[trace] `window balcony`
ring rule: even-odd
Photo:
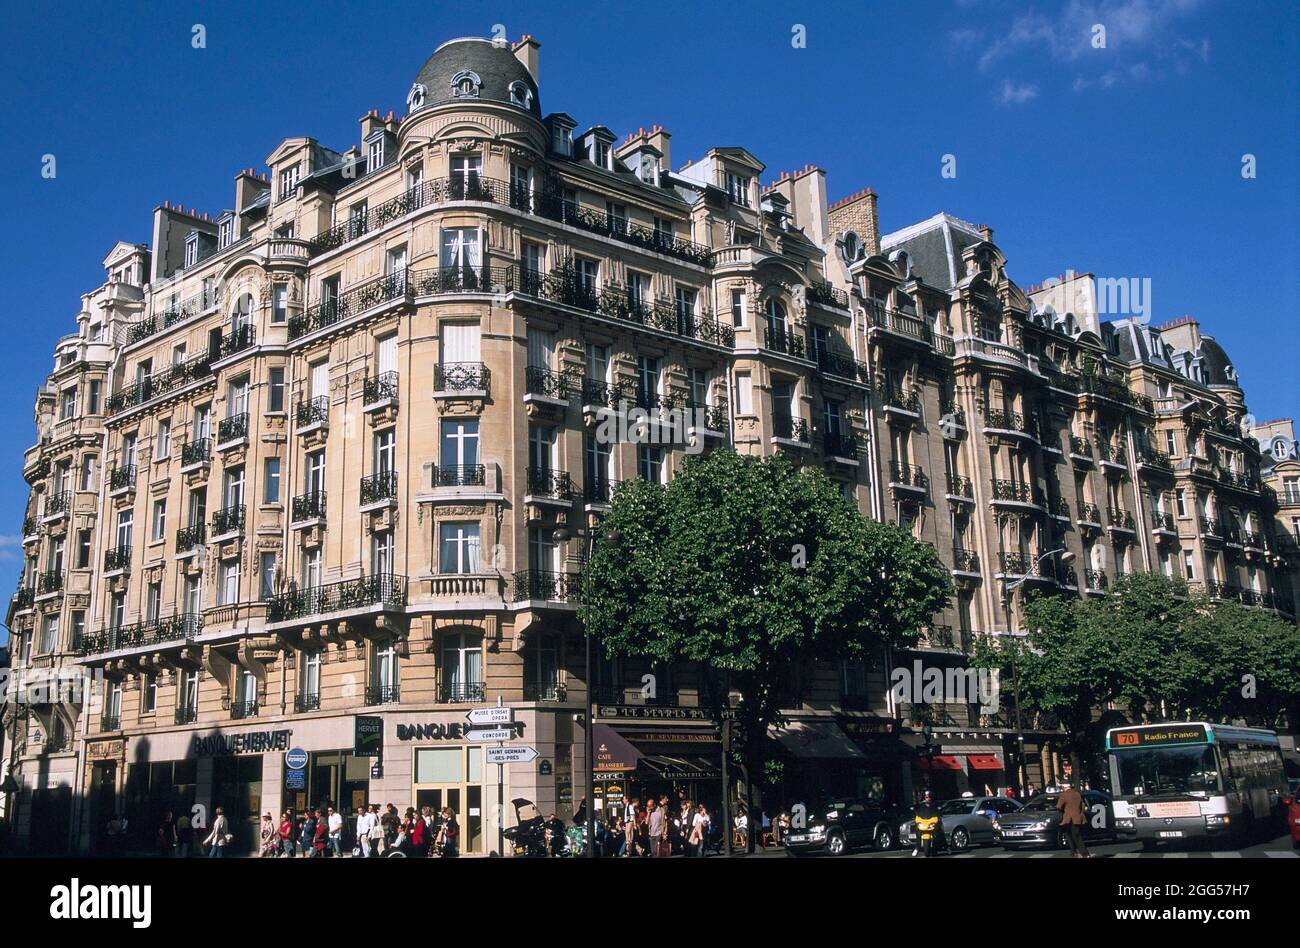
[[[1093,452],[1090,444],[1085,438],[1075,435],[1071,435],[1069,440],[1070,442],[1070,453],[1072,457],[1090,464],[1093,459]]]
[[[106,550],[105,554],[104,569],[106,573],[130,571],[132,547],[128,546],[120,546]]]
[[[211,458],[211,444],[209,438],[201,438],[184,443],[181,448],[181,462],[182,470],[190,468],[196,468],[209,463]]]
[[[295,406],[295,426],[301,432],[307,430],[315,430],[323,427],[328,424],[329,408],[329,396],[322,395],[300,401]]]
[[[367,376],[363,383],[363,407],[368,410],[383,405],[397,403],[399,376],[396,371],[387,371],[375,376]]]
[[[806,349],[804,338],[781,326],[767,326],[764,331],[764,348],[770,351],[777,352],[800,358],[805,357]]]
[[[252,326],[234,327],[228,334],[222,336],[219,347],[220,356],[224,358],[246,350],[253,346],[255,339],[255,334]]]
[[[526,480],[526,494],[531,497],[567,501],[571,499],[573,492],[572,483],[568,472],[530,466],[527,471]]]
[[[294,710],[299,713],[306,713],[319,711],[321,706],[320,695],[318,692],[299,693],[295,698],[294,703]]]
[[[258,714],[258,702],[254,699],[233,702],[230,709],[230,715],[232,720],[238,720],[256,717]]]
[[[527,570],[515,573],[511,590],[511,601],[516,603],[527,601],[545,601],[578,602],[581,583],[581,574],[558,572],[543,570]]]
[[[64,582],[63,573],[57,569],[38,574],[36,587],[38,595],[57,593],[63,590]]]
[[[206,536],[206,527],[204,523],[200,522],[178,529],[176,536],[176,554],[180,555],[189,553],[196,550],[204,544]]]
[[[1006,575],[1019,576],[1026,575],[1031,565],[1030,559],[1024,554],[1016,552],[1001,552],[999,556],[999,572]]]
[[[192,640],[203,628],[202,614],[180,613],[169,618],[148,622],[141,622],[108,629],[96,634],[85,634],[75,649],[83,656],[95,655],[125,649],[176,644]]]
[[[368,280],[337,297],[327,297],[310,306],[301,314],[290,319],[288,323],[288,340],[292,341],[332,326],[383,304],[406,300],[410,292],[410,282],[406,268]]]
[[[205,352],[184,361],[157,371],[151,377],[146,377],[127,387],[109,395],[105,402],[106,415],[114,415],[176,390],[189,383],[211,375],[211,356]]]
[[[578,203],[565,200],[558,183],[549,180],[534,198],[535,213],[553,220],[650,251],[667,255],[703,267],[711,265],[712,249],[678,237],[667,230],[647,227],[608,215],[604,210],[584,209]]]
[[[887,388],[881,394],[882,404],[886,410],[899,411],[914,415],[919,415],[921,407],[920,393],[916,390],[903,391]]]
[[[227,417],[219,422],[217,432],[217,445],[227,445],[247,439],[249,418],[248,413],[244,412]]]
[[[398,475],[396,471],[383,471],[362,478],[360,484],[360,502],[362,506],[382,503],[396,500],[398,495]]]
[[[1032,506],[1038,506],[1033,487],[1029,484],[1005,479],[993,479],[992,484],[992,496],[994,502],[1003,503],[1013,503]]]
[[[482,463],[472,465],[439,465],[433,471],[434,487],[468,487],[472,486],[483,487],[486,482],[486,468]]]
[[[804,445],[810,444],[810,427],[806,419],[781,415],[773,415],[773,437],[777,440]]]
[[[371,685],[366,688],[364,700],[367,706],[399,703],[400,698],[400,688],[396,685]]]
[[[491,294],[508,285],[512,272],[511,267],[492,267],[485,264],[476,266],[467,265],[453,266],[410,271],[411,287],[416,297],[423,296],[454,294]]]
[[[849,297],[846,292],[833,286],[829,281],[815,281],[807,287],[806,295],[808,300],[819,304],[844,309],[849,308]]]
[[[1107,439],[1097,439],[1096,444],[1097,458],[1104,464],[1121,467],[1127,466],[1127,450],[1122,446],[1113,446]]]
[[[451,682],[442,682],[439,687],[439,700],[444,703],[457,703],[480,702],[486,700],[485,684],[481,681],[455,681]]]
[[[891,462],[889,486],[923,493],[929,490],[929,477],[920,466],[895,462]]]
[[[13,602],[15,610],[21,611],[33,607],[35,600],[35,590],[30,586],[19,586],[16,591],[13,597]]]
[[[318,522],[326,518],[326,491],[311,491],[294,497],[291,503],[291,523],[297,524]]]
[[[111,471],[109,477],[109,493],[123,492],[134,488],[137,472],[136,466],[132,464],[116,466]]]
[[[1037,425],[1032,418],[1027,418],[1019,412],[1007,410],[991,409],[985,411],[984,426],[984,431],[1010,432],[1036,441],[1038,432]]]
[[[1152,530],[1159,532],[1173,533],[1177,531],[1174,518],[1170,513],[1159,511],[1151,512]]]
[[[557,681],[525,681],[524,686],[524,700],[542,702],[563,702],[567,700],[567,689],[566,685]]]
[[[1139,459],[1139,467],[1151,469],[1164,473],[1171,473],[1173,469],[1172,460],[1169,455],[1155,449],[1148,448]]]
[[[242,503],[225,507],[213,513],[211,530],[214,541],[222,537],[242,534],[245,526],[246,508]]]
[[[1084,524],[1100,527],[1102,521],[1100,509],[1095,504],[1085,503],[1080,506],[1078,522]]]
[[[623,385],[609,383],[595,379],[584,377],[581,384],[581,397],[584,408],[590,407],[618,408],[621,403],[629,398]]]
[[[619,482],[610,478],[588,478],[584,484],[584,499],[588,505],[610,505],[614,489]]]
[[[174,717],[175,724],[182,725],[193,723],[197,721],[198,715],[198,709],[194,706],[183,706],[176,709]]]
[[[120,716],[106,714],[101,717],[100,724],[100,730],[104,732],[120,731],[121,725]]]
[[[42,517],[43,521],[51,521],[65,516],[72,510],[72,491],[64,491],[50,494],[46,500]]]
[[[1087,590],[1091,592],[1103,592],[1107,590],[1109,584],[1108,579],[1102,571],[1093,569],[1086,569],[1084,573]]]
[[[1071,517],[1071,511],[1068,502],[1059,497],[1054,499],[1049,499],[1048,504],[1048,509],[1052,516],[1061,519],[1068,521]]]
[[[579,386],[576,379],[570,372],[558,373],[544,367],[528,366],[525,371],[525,390],[527,394],[560,400],[567,400]]]
[[[487,397],[490,393],[491,374],[489,368],[482,362],[453,362],[436,365],[434,373],[434,396],[470,393]]]
[[[377,606],[384,610],[405,608],[407,580],[405,575],[391,574],[373,574],[326,585],[292,589],[271,599],[267,616],[268,622],[281,622],[331,613]]]
[[[26,542],[38,536],[38,519],[32,516],[24,517],[22,528],[22,540]]]
[[[980,573],[980,563],[978,555],[975,551],[961,548],[953,548],[953,569],[958,572],[975,573]]]
[[[827,457],[847,459],[856,462],[860,448],[856,435],[849,433],[827,433],[822,436],[823,452]]]
[[[1108,508],[1108,525],[1110,529],[1131,532],[1135,532],[1135,522],[1131,513],[1119,508]]]

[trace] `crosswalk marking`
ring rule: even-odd
[[[1212,851],[1211,856],[1213,858],[1243,858],[1241,852]]]
[[[1300,858],[1300,855],[1295,852],[1273,851],[1266,851],[1264,855],[1271,858]]]

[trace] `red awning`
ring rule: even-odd
[[[992,755],[971,754],[966,756],[968,764],[971,769],[990,770],[1001,770],[1003,766],[1002,762],[997,757]]]
[[[962,767],[956,756],[946,755],[936,755],[929,758],[923,757],[918,757],[915,762],[917,769],[922,770],[936,770],[961,771]]]
[[[636,770],[643,755],[637,749],[608,725],[596,724],[593,729],[594,757],[594,770],[598,773],[622,773]]]

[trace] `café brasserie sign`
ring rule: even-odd
[[[289,747],[292,729],[271,731],[258,731],[229,735],[219,733],[204,736],[194,735],[190,752],[196,757],[207,756],[224,756],[282,751],[287,751]]]

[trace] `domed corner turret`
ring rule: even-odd
[[[534,77],[507,42],[474,37],[465,37],[451,40],[439,46],[420,69],[407,95],[408,114],[436,105],[480,101],[509,105],[525,110],[540,120],[541,114],[537,83]]]

